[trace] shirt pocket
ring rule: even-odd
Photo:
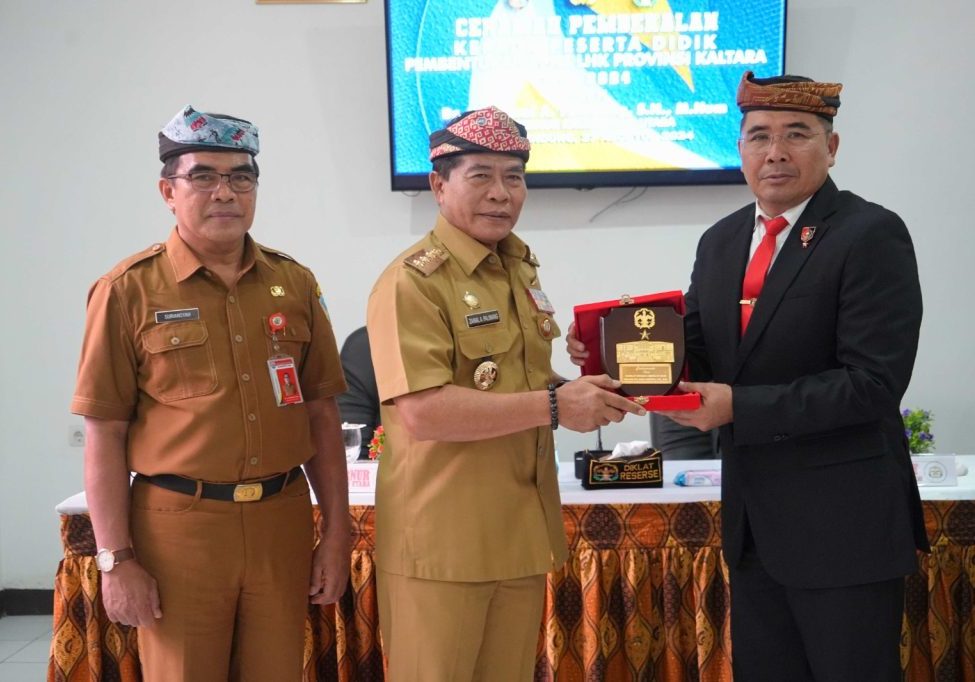
[[[160,402],[167,403],[213,393],[218,385],[216,368],[205,322],[200,320],[168,323],[156,327],[142,334],[142,344],[148,355],[148,373],[144,388],[147,393]]]
[[[463,357],[472,361],[505,353],[510,349],[513,342],[512,334],[506,328],[496,328],[492,329],[479,329],[465,330],[458,335],[458,345]]]
[[[303,319],[293,322],[289,319],[283,333],[279,333],[275,341],[270,332],[266,331],[266,339],[269,357],[277,355],[283,355],[293,358],[299,367],[304,358],[311,339],[311,331],[307,323]]]
[[[503,367],[506,354],[512,347],[514,339],[512,333],[504,328],[468,329],[458,334],[457,343],[459,354],[456,360],[457,367],[455,380],[460,386],[475,387],[475,373],[478,367],[483,361],[490,360],[497,364],[499,368]],[[515,378],[511,371],[501,371],[495,374],[496,380],[491,382],[489,389],[505,391],[513,390]]]

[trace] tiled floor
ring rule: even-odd
[[[40,615],[38,616],[8,616],[0,618],[0,682],[44,682],[46,679],[52,629],[52,615]]]

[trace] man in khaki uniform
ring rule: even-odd
[[[345,467],[335,395],[346,389],[333,335],[314,275],[288,256],[255,243],[247,233],[253,221],[257,189],[258,130],[247,121],[185,108],[159,133],[160,159],[164,164],[158,189],[177,220],[169,239],[123,261],[95,283],[89,294],[86,330],[72,412],[86,416],[85,476],[87,499],[99,552],[103,603],[110,620],[139,627],[140,660],[146,681],[300,680],[303,661],[304,623],[309,602],[332,603],[342,595],[348,581],[350,532]],[[321,542],[313,556],[313,521],[306,473],[322,510]]]
[[[547,572],[561,566],[567,555],[554,459],[553,430],[560,424],[581,432],[621,420],[626,412],[645,414],[644,410],[611,391],[619,385],[604,375],[563,383],[550,368],[551,341],[560,333],[538,279],[536,256],[512,231],[526,196],[525,168],[530,146],[523,127],[498,109],[491,107],[462,115],[431,135],[431,187],[441,212],[433,231],[391,263],[375,285],[368,304],[368,330],[387,440],[380,464],[376,502],[378,585],[381,629],[391,677],[395,682],[490,680],[509,682],[532,679]]]

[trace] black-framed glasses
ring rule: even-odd
[[[246,193],[254,190],[258,184],[258,177],[255,173],[246,171],[236,171],[229,173],[219,173],[215,171],[194,171],[189,173],[167,176],[167,179],[187,179],[194,190],[202,192],[214,192],[219,186],[222,179],[226,179],[228,185],[231,190],[238,193]]]
[[[817,136],[826,134],[825,131],[816,133],[800,130],[791,130],[781,134],[773,134],[763,131],[752,133],[740,139],[743,150],[752,155],[764,154],[770,149],[774,141],[778,140],[781,145],[791,151],[801,151],[810,147]]]

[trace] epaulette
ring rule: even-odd
[[[534,252],[527,248],[527,252],[523,259],[528,263],[536,268],[541,266]]]
[[[255,245],[263,251],[271,254],[279,256],[283,258],[297,263],[297,260],[288,254],[272,248],[259,244],[255,242]]]
[[[146,249],[124,259],[114,266],[107,276],[110,280],[115,280],[138,263],[147,259],[164,253],[166,249],[165,243],[156,243]]]
[[[412,267],[422,273],[423,275],[428,276],[432,273],[449,258],[449,254],[442,249],[434,246],[433,248],[423,249],[412,254],[404,259],[404,263]]]

